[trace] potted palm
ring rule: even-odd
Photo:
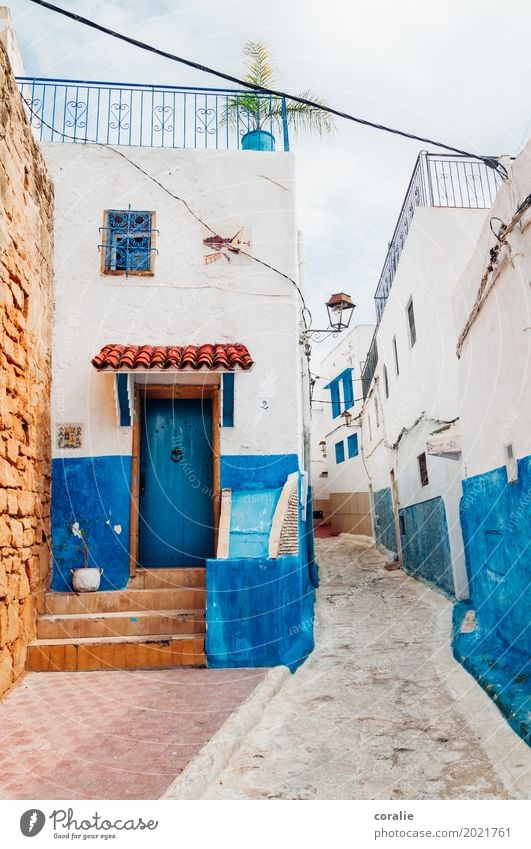
[[[89,548],[86,539],[85,531],[79,526],[79,522],[76,521],[69,526],[72,533],[79,541],[83,557],[83,566],[71,569],[72,585],[75,592],[90,592],[97,591],[100,586],[101,576],[103,569],[89,565]]]
[[[330,115],[323,109],[276,96],[258,92],[244,90],[228,99],[224,120],[236,128],[237,132],[242,133],[241,146],[243,150],[275,151],[275,139],[272,130],[280,128],[284,120],[295,130],[315,131],[320,135],[331,132],[334,126]],[[244,77],[246,82],[266,88],[271,88],[275,86],[274,72],[269,51],[262,42],[249,40],[244,46],[243,52],[246,59],[247,71]],[[312,100],[324,106],[324,102],[311,94],[308,90],[298,95],[303,98]]]

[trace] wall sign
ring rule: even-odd
[[[204,258],[204,263],[207,264],[217,261],[223,257],[229,262],[231,261],[231,254],[239,254],[242,245],[250,246],[250,241],[242,242],[243,227],[234,236],[225,238],[218,235],[214,235],[204,239],[203,243],[211,252],[207,253]]]
[[[65,424],[67,423],[57,425],[56,434],[56,445],[57,449],[62,450],[78,449],[82,448],[83,424]]]

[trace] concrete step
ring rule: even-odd
[[[205,590],[201,588],[186,587],[162,589],[130,589],[111,591],[79,593],[69,593],[49,592],[45,593],[44,612],[53,615],[122,612],[139,611],[178,610],[196,610],[205,608]]]
[[[129,581],[127,589],[181,588],[179,587],[201,588],[205,587],[205,568],[187,568],[156,568],[150,569],[138,568],[134,576]]]
[[[90,638],[36,640],[28,645],[26,669],[33,671],[84,671],[126,669],[160,669],[185,666],[202,667],[206,665],[203,635],[174,635],[170,634],[153,636]]]
[[[128,636],[154,636],[164,634],[199,634],[205,632],[205,615],[204,610],[173,610],[141,611],[71,614],[48,614],[39,617],[37,621],[37,638],[41,640]]]

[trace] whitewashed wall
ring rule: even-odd
[[[531,213],[529,209],[508,237],[509,249],[498,264],[499,272],[464,344],[459,362],[459,388],[464,467],[465,476],[469,477],[505,465],[504,445],[513,442],[515,456],[519,458],[531,455]],[[456,338],[464,327],[475,300],[480,282],[489,260],[489,251],[497,243],[490,227],[490,218],[495,216],[508,224],[518,206],[531,191],[531,141],[512,164],[506,163],[510,171],[510,180],[502,185],[495,202],[485,221],[475,250],[456,287],[453,298]],[[494,230],[500,226],[500,221],[493,220]]]
[[[485,210],[434,208],[417,208],[378,330],[378,363],[371,393],[365,405],[362,420],[364,457],[374,491],[390,487],[390,469],[395,471],[401,508],[440,496],[444,498],[457,596],[467,596],[467,585],[462,538],[459,520],[462,467],[461,460],[427,455],[429,485],[421,486],[417,456],[426,450],[426,442],[442,422],[456,419],[459,414],[456,338],[452,309],[452,294],[473,251],[487,214]],[[411,297],[413,301],[417,339],[414,347],[410,345],[407,306]],[[397,376],[392,338],[396,336],[399,371]],[[388,369],[389,398],[385,393],[384,364]],[[408,431],[393,450],[404,428]],[[377,425],[376,402],[379,406],[379,426]]]
[[[237,372],[235,383],[235,426],[221,431],[221,451],[225,454],[302,453],[300,348],[298,341],[300,302],[295,287],[287,280],[244,256],[205,265],[203,239],[212,234],[194,219],[185,207],[143,174],[138,167],[163,184],[172,193],[182,198],[215,232],[228,237],[244,226],[244,238],[252,243],[244,249],[298,281],[297,233],[294,204],[294,161],[291,154],[278,153],[119,148],[126,158],[107,147],[46,143],[43,150],[56,187],[56,310],[54,344],[53,422],[80,422],[86,425],[85,446],[78,456],[131,453],[131,429],[117,427],[112,376],[96,372],[89,362],[105,343],[176,344],[237,341],[247,344],[256,364],[252,372]],[[100,232],[105,208],[125,208],[156,210],[157,253],[154,277],[105,276],[100,273]],[[259,409],[265,399],[268,411]]]
[[[352,424],[347,428],[342,417],[332,418],[331,391],[321,388],[322,398],[326,401],[323,414],[325,435],[327,446],[328,492],[345,493],[367,491],[368,482],[361,455],[361,429],[356,419],[361,413],[363,402],[361,379],[361,372],[374,331],[374,325],[357,325],[342,334],[338,343],[330,353],[323,359],[320,369],[320,376],[324,386],[347,368],[353,368],[354,406],[348,410],[352,417]],[[355,432],[358,436],[359,455],[353,458],[348,459],[347,438]],[[341,440],[345,441],[345,461],[337,464],[335,458],[335,444]]]

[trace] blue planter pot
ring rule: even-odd
[[[241,143],[242,150],[269,151],[275,151],[275,137],[270,133],[263,130],[255,130],[249,132],[242,136]]]

